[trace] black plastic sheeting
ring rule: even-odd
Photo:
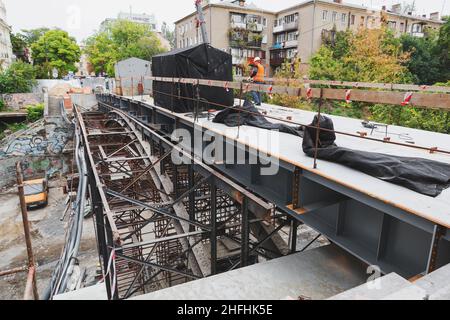
[[[446,189],[450,187],[450,165],[443,163],[420,158],[401,157],[355,150],[340,147],[335,144],[336,136],[334,132],[324,131],[320,131],[317,155],[319,159],[341,164],[382,180],[394,184],[399,185],[425,195],[433,197],[437,197]],[[315,150],[317,133],[317,129],[309,127],[305,129],[303,144],[303,150],[309,157],[315,157]],[[331,119],[321,115],[320,122],[320,128],[328,129],[334,131],[334,125]],[[318,116],[316,116],[311,126],[317,126]]]
[[[156,105],[177,113],[187,113],[195,111],[196,101],[177,97],[197,98],[197,94],[196,90],[192,84],[187,84],[179,83],[178,79],[185,78],[230,81],[233,81],[232,66],[232,56],[224,51],[216,49],[207,44],[202,44],[197,46],[182,49],[178,49],[167,53],[152,57],[152,76],[174,78],[174,83],[170,83],[158,81],[153,81],[154,101]],[[213,103],[228,106],[233,106],[234,102],[234,95],[232,89],[227,90],[224,88],[205,86],[200,86],[200,97],[203,101],[200,105],[200,109],[213,109],[220,110],[220,106],[208,104]],[[175,99],[169,95],[176,95]]]
[[[264,115],[260,113],[258,109],[250,102],[247,99],[242,107],[238,106],[232,108],[226,109],[217,114],[213,121],[215,123],[219,123],[227,125],[229,127],[236,127],[245,125],[264,129],[277,131],[290,134],[301,137],[303,136],[303,127],[294,127],[283,124],[277,123],[272,123],[266,119]]]

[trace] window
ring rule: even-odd
[[[291,32],[289,33],[288,33],[287,37],[287,41],[293,41],[298,40],[298,32]]]
[[[402,21],[402,23],[400,23],[400,30],[401,32],[405,32],[405,25]]]
[[[355,15],[351,15],[351,25],[354,25],[355,23],[355,19],[356,19]]]
[[[337,18],[337,12],[334,11],[332,14],[332,21],[335,22],[336,22]]]
[[[412,27],[412,33],[422,33],[423,29],[423,26],[420,24],[413,24]]]
[[[322,15],[322,17],[323,21],[329,20],[328,19],[328,12],[327,10],[323,10]]]
[[[295,22],[298,20],[298,13],[294,13],[296,14],[292,14],[284,17],[284,23],[287,24]]]
[[[343,13],[341,16],[341,21],[342,25],[345,25],[347,21],[347,14]]]
[[[388,28],[392,30],[396,30],[396,22],[394,21],[388,21]]]
[[[294,58],[297,54],[297,49],[291,49],[287,50],[287,55],[286,53],[287,58],[292,59],[290,58]]]
[[[282,43],[286,41],[286,35],[284,34],[281,34],[277,35],[276,39],[276,43]]]

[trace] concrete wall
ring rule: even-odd
[[[93,94],[88,95],[82,94],[71,94],[71,98],[73,103],[87,109],[91,109],[98,105],[98,103],[95,95]]]
[[[21,161],[23,166],[25,179],[34,177],[47,175],[47,177],[52,178],[66,175],[71,172],[72,155],[65,155],[63,156],[54,157],[48,156],[39,156],[33,157],[29,156],[25,157],[21,156],[0,156],[0,189],[12,187],[16,184],[16,162]]]
[[[71,87],[78,88],[82,88],[80,80],[76,79],[65,81],[67,80],[58,80],[44,79],[40,79],[42,80],[37,80],[37,84],[33,89],[33,93],[42,93],[44,88],[47,88],[49,92],[52,88],[53,88],[58,85],[67,85]]]
[[[25,108],[30,105],[35,105],[44,102],[44,95],[41,93],[20,93],[16,94],[5,94],[1,95],[1,98],[5,103],[8,108],[13,110],[18,111]]]

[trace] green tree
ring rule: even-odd
[[[166,22],[163,22],[161,30],[162,32],[163,37],[169,41],[171,48],[175,48],[176,46],[175,40],[176,41],[175,31],[170,29],[167,24]]]
[[[0,94],[11,93],[25,93],[30,92],[32,88],[36,82],[36,71],[34,67],[30,64],[19,61],[13,63],[8,69],[0,73]]]
[[[441,64],[442,80],[440,81],[445,82],[450,79],[450,17],[446,17],[446,22],[440,29],[438,38],[437,43],[435,48],[435,52]]]
[[[407,65],[414,78],[414,83],[421,84],[432,85],[437,82],[445,80],[445,75],[442,71],[441,66],[441,62],[436,54],[435,54],[437,42],[437,36],[434,34],[430,34],[423,38],[416,37],[406,34],[401,37],[402,46],[404,52],[411,52],[411,58]]]
[[[105,31],[97,33],[92,36],[85,41],[86,46],[85,51],[89,57],[89,61],[93,66],[96,73],[105,72],[112,76],[114,75],[114,66],[118,61],[132,57],[140,58],[146,60],[150,60],[155,55],[165,51],[155,33],[151,30],[149,26],[125,20],[119,20],[110,24]]]
[[[45,27],[41,28],[25,30],[21,30],[21,34],[29,47],[35,43],[46,33],[51,30],[48,28]]]
[[[411,82],[412,76],[405,65],[409,60],[409,54],[403,52],[400,40],[396,39],[392,33],[385,29],[375,30],[361,29],[355,34],[348,32],[337,32],[334,44],[322,46],[318,52],[311,58],[310,75],[310,79],[325,80],[334,80],[368,82]]]
[[[15,33],[11,33],[10,37],[11,39],[13,54],[21,61],[29,63],[30,62],[28,53],[28,49],[27,40],[24,35],[23,35],[19,33],[13,34]]]
[[[74,65],[80,60],[81,52],[79,47],[77,44],[75,39],[69,36],[67,32],[60,30],[50,30],[40,37],[38,41],[31,46],[32,50],[33,60],[34,65],[38,67],[38,76],[41,77],[46,78],[50,76],[53,69],[57,70],[60,77],[64,77],[71,71],[75,72],[78,68]]]

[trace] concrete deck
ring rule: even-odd
[[[108,298],[105,284],[101,283],[94,286],[89,287],[85,288],[75,291],[59,295],[54,297],[53,300],[69,301],[73,300],[80,301],[95,301],[108,300]]]
[[[366,282],[368,276],[366,272],[367,267],[349,254],[334,245],[331,245],[289,256],[222,274],[212,277],[195,281],[138,297],[131,300],[272,300],[297,299],[301,296],[317,300],[326,299]]]

